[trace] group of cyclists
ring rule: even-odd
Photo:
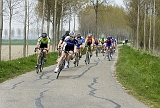
[[[86,51],[87,50],[90,51],[90,56],[91,58],[93,54],[92,55],[93,48],[95,49],[97,48],[102,51],[103,47],[106,54],[108,54],[108,49],[109,47],[112,52],[114,51],[115,53],[116,49],[117,41],[112,36],[108,36],[106,40],[103,36],[101,39],[94,38],[94,36],[90,33],[85,37],[81,36],[81,34],[79,33],[76,34],[75,32],[66,31],[66,32],[61,38],[58,44],[57,48],[58,52],[58,56],[57,61],[58,62],[56,68],[54,70],[55,73],[59,72],[59,67],[63,59],[65,59],[65,64],[64,68],[69,68],[69,61],[73,59],[77,53],[79,54],[79,58],[83,57],[82,56],[82,52],[85,47],[86,47]],[[46,33],[42,33],[38,40],[35,50],[36,51],[38,50],[37,62],[36,67],[36,69],[38,65],[38,61],[40,50],[37,48],[44,48],[43,52],[44,54],[44,59],[45,63],[47,61],[46,56],[50,49],[50,44],[51,40],[50,39],[47,35]],[[87,48],[92,48],[90,50]],[[75,63],[76,61],[72,62]],[[89,46],[87,47],[85,46]]]

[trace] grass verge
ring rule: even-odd
[[[36,58],[37,60],[37,54],[33,54],[35,55],[30,55],[29,57],[21,58],[9,61],[0,61],[0,83],[1,83],[11,78],[13,78],[22,74],[24,74],[28,72],[33,71],[35,70],[36,60],[37,62]],[[47,56],[47,61],[45,65],[43,66],[45,67],[49,66],[54,65],[57,63],[56,61],[58,54],[58,52],[50,52]],[[84,55],[86,51],[86,48],[85,48],[82,53]]]
[[[143,102],[147,105],[153,108],[160,108],[160,68],[159,63],[160,65],[160,58],[158,57],[152,56],[152,55],[135,50],[130,47],[126,45],[124,45],[120,47],[118,61],[116,64],[116,73],[117,79],[126,89],[128,93],[134,96],[138,99]]]
[[[25,73],[28,72],[35,70],[36,61],[37,57],[37,54],[35,54],[28,57],[22,58],[20,58],[15,60],[7,61],[1,61],[0,64],[0,83],[1,83],[11,78],[13,78],[17,76]],[[47,61],[45,65],[44,65],[45,67],[48,66],[56,64],[56,61],[58,53],[56,52],[52,52],[48,54],[47,57]]]

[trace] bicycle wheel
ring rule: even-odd
[[[58,79],[60,73],[64,67],[65,63],[65,59],[63,59],[63,60],[59,67],[59,71],[57,75],[56,79]]]
[[[110,62],[111,59],[110,50],[108,50],[108,59]]]
[[[98,57],[98,49],[96,47],[96,57]]]
[[[90,61],[90,54],[91,53],[87,52],[87,62],[89,65]]]
[[[79,53],[76,53],[75,60],[75,64],[74,65],[75,67],[79,65]]]

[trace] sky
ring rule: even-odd
[[[118,4],[120,6],[124,6],[123,1],[124,0],[114,0],[116,4]]]

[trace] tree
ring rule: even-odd
[[[2,43],[2,39],[3,25],[3,0],[0,0],[0,62],[1,60],[1,49]]]
[[[23,0],[6,0],[4,1],[5,7],[4,13],[6,17],[7,15],[9,19],[9,60],[11,60],[11,35],[12,21],[13,16],[14,16],[19,13],[18,7],[19,9],[21,7],[20,3],[21,4]]]

